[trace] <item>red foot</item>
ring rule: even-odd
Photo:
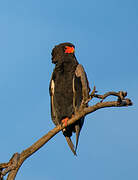
[[[68,116],[67,118],[65,118],[60,122],[65,123],[65,127],[67,127],[67,121],[69,120]]]

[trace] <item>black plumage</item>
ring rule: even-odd
[[[51,113],[52,119],[55,125],[61,124],[63,119],[72,117],[78,109],[80,107],[83,97],[83,85],[79,76],[77,76],[76,70],[79,66],[79,64],[75,56],[74,51],[75,47],[73,44],[69,43],[63,43],[54,47],[52,51],[52,61],[55,65],[55,67],[51,78],[50,85],[51,107]],[[63,131],[63,133],[73,153],[76,155],[76,150],[77,148],[80,131],[82,127],[84,121],[84,117],[80,119],[75,123],[71,125],[66,127]],[[75,149],[71,140],[72,132],[76,133],[76,144]],[[87,93],[88,95],[90,89],[89,88],[87,77],[85,73],[84,71],[84,73],[85,79],[87,83]]]

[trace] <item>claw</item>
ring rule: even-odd
[[[65,122],[65,127],[67,127],[67,121],[70,119],[68,117],[64,118],[61,122],[64,124]]]

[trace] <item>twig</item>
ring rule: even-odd
[[[127,92],[119,91],[120,92],[116,92],[110,91],[112,92],[108,92],[103,95],[93,94],[93,97],[95,97],[103,100],[101,100],[102,103],[104,99],[112,95],[113,96],[117,96],[118,97],[118,101],[120,101],[124,99],[127,95]]]

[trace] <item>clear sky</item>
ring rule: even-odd
[[[17,176],[17,180],[44,180],[82,180],[86,179],[99,180],[138,180],[138,75],[138,0],[87,0],[83,1],[77,0],[72,0],[68,1],[62,0],[39,0],[25,0],[21,1],[17,0],[1,0],[0,3],[0,135],[1,139],[0,148],[0,162],[5,162],[9,160],[13,153],[19,152],[28,147],[47,132],[54,127],[50,116],[49,81],[54,67],[51,62],[51,50],[57,44],[68,41],[74,43],[76,47],[76,56],[79,62],[84,66],[87,73],[91,88],[95,85],[100,94],[112,90],[116,91],[123,90],[128,92],[128,96],[134,103],[133,107],[113,108],[100,110],[86,117],[84,125],[81,133],[78,149],[78,156],[74,157],[68,146],[61,132],[57,135],[40,150],[24,162]]]

